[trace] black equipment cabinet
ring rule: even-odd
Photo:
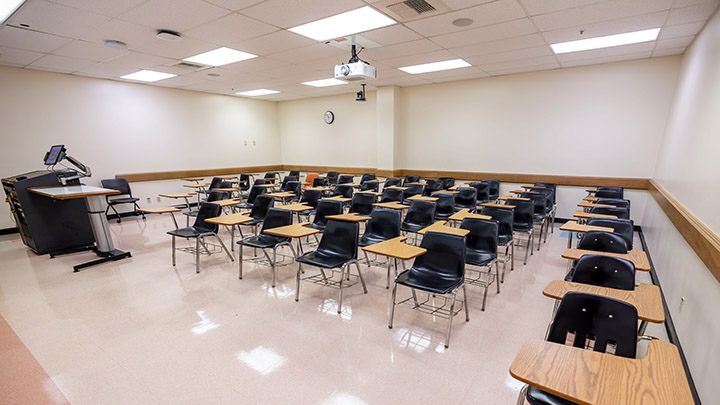
[[[87,249],[94,245],[94,237],[88,216],[85,201],[80,199],[56,200],[29,192],[27,188],[36,187],[62,187],[59,177],[69,177],[77,173],[71,170],[56,171],[40,170],[1,179],[2,185],[19,229],[23,242],[34,251],[39,254],[56,253]],[[80,185],[78,179],[68,181],[66,185]]]

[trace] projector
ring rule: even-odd
[[[376,68],[362,61],[358,61],[358,62],[336,65],[334,71],[334,78],[349,81],[357,81],[369,79],[377,79],[377,73]]]

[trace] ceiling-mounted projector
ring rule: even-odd
[[[334,71],[334,78],[346,81],[357,81],[369,79],[377,79],[377,69],[361,59],[359,59],[353,37],[353,44],[351,48],[351,57],[347,64],[336,65]]]

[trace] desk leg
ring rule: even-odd
[[[89,218],[92,230],[95,238],[96,248],[96,253],[102,258],[92,261],[74,266],[74,272],[78,272],[81,268],[89,267],[109,261],[113,261],[132,256],[130,252],[125,252],[115,249],[109,229],[103,206],[104,200],[102,196],[85,197]]]
[[[569,232],[567,248],[570,249],[572,246],[572,241],[575,235],[575,232]]]
[[[640,326],[638,331],[638,335],[640,336],[644,335],[647,327],[648,323],[647,321],[641,321]]]
[[[177,223],[175,216],[174,218],[174,214],[175,213],[171,212],[170,211],[171,217],[176,228],[177,229],[179,229],[179,227]]]

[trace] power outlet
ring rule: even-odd
[[[247,140],[244,140],[244,142],[243,140],[244,146],[248,146]]]
[[[161,202],[161,198],[159,195],[157,198],[157,202]]]
[[[253,140],[252,145],[255,146],[256,146],[256,141]]]
[[[151,204],[151,198],[149,197],[146,199],[148,204]]]
[[[682,296],[680,302],[678,310],[679,313],[681,313],[683,309],[685,301],[685,298],[686,297]]]

